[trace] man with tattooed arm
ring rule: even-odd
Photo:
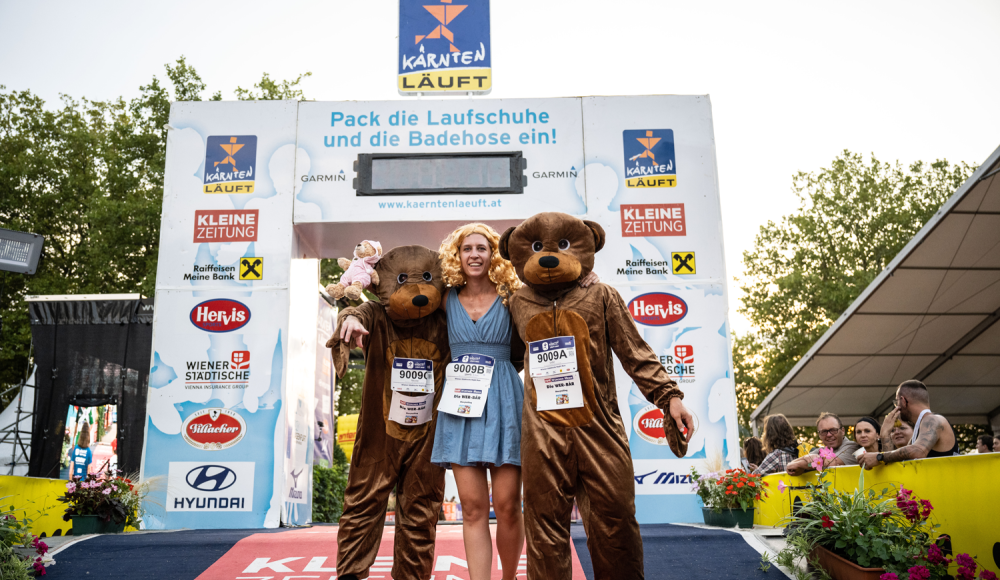
[[[909,380],[902,383],[897,389],[894,409],[886,416],[882,429],[882,453],[865,453],[860,459],[860,463],[866,469],[871,469],[877,465],[909,460],[958,455],[959,451],[955,435],[949,421],[944,417],[931,412],[929,406],[929,394],[925,385],[918,380]],[[893,427],[901,419],[914,424],[913,434],[908,445],[896,448],[889,435]]]

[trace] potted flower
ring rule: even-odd
[[[732,527],[737,525],[741,528],[752,528],[754,517],[754,502],[761,499],[762,494],[766,497],[766,483],[761,481],[761,476],[750,474],[741,469],[729,469],[722,473],[713,472],[703,475],[698,474],[697,470],[692,467],[691,478],[693,489],[701,499],[704,505],[702,509],[704,521],[708,525],[724,527]]]
[[[929,520],[934,507],[929,500],[917,498],[911,490],[885,488],[879,493],[872,489],[865,490],[863,469],[855,492],[849,493],[832,489],[820,464],[818,483],[806,486],[811,496],[788,520],[787,546],[776,556],[777,563],[790,569],[801,559],[825,571],[835,580],[934,580],[948,578],[948,566],[953,563],[959,566],[958,580],[973,580],[977,568],[973,559],[966,554],[961,554],[953,560],[945,555],[939,544],[932,540],[932,534],[939,526]],[[996,580],[995,574],[981,569],[979,579]],[[778,489],[782,494],[786,488],[783,481],[779,481]]]
[[[47,556],[48,548],[46,543],[30,532],[31,520],[26,517],[17,518],[14,514],[14,510],[0,508],[0,578],[15,580],[32,576],[44,576],[46,572],[45,567],[54,563],[52,556]]]
[[[96,533],[113,533],[122,532],[126,526],[138,527],[141,522],[142,500],[146,486],[137,486],[129,479],[121,476],[101,478],[91,474],[81,481],[72,481],[66,484],[66,493],[57,500],[69,504],[63,517],[64,521],[73,521],[72,531],[74,535],[80,535]]]

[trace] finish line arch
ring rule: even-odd
[[[385,249],[412,243],[434,248],[458,225],[481,220],[501,230],[541,211],[560,211],[599,222],[608,233],[605,248],[596,256],[595,271],[621,293],[644,336],[681,387],[699,426],[687,457],[675,458],[662,438],[662,414],[646,402],[619,365],[616,369],[619,408],[628,430],[635,471],[637,515],[640,523],[699,521],[701,514],[686,478],[691,466],[719,456],[731,466],[739,465],[739,443],[730,346],[721,217],[711,107],[708,96],[629,96],[542,99],[309,102],[285,101],[173,102],[169,125],[153,339],[142,475],[166,480],[150,494],[147,528],[254,528],[310,522],[317,397],[329,368],[322,344],[331,329],[331,312],[320,305],[318,259],[348,256],[361,239],[378,239]]]

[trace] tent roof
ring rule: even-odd
[[[986,424],[1000,413],[1000,187],[1000,151],[999,147],[942,207],[816,343],[751,415],[754,423],[771,413],[784,413],[793,425],[812,425],[820,412],[834,412],[847,423],[866,415],[881,416],[891,407],[897,385],[907,379],[920,379],[928,386],[933,410],[955,423]]]

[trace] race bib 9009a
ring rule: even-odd
[[[530,376],[537,377],[573,372],[578,371],[576,353],[575,338],[571,336],[562,336],[529,343]]]

